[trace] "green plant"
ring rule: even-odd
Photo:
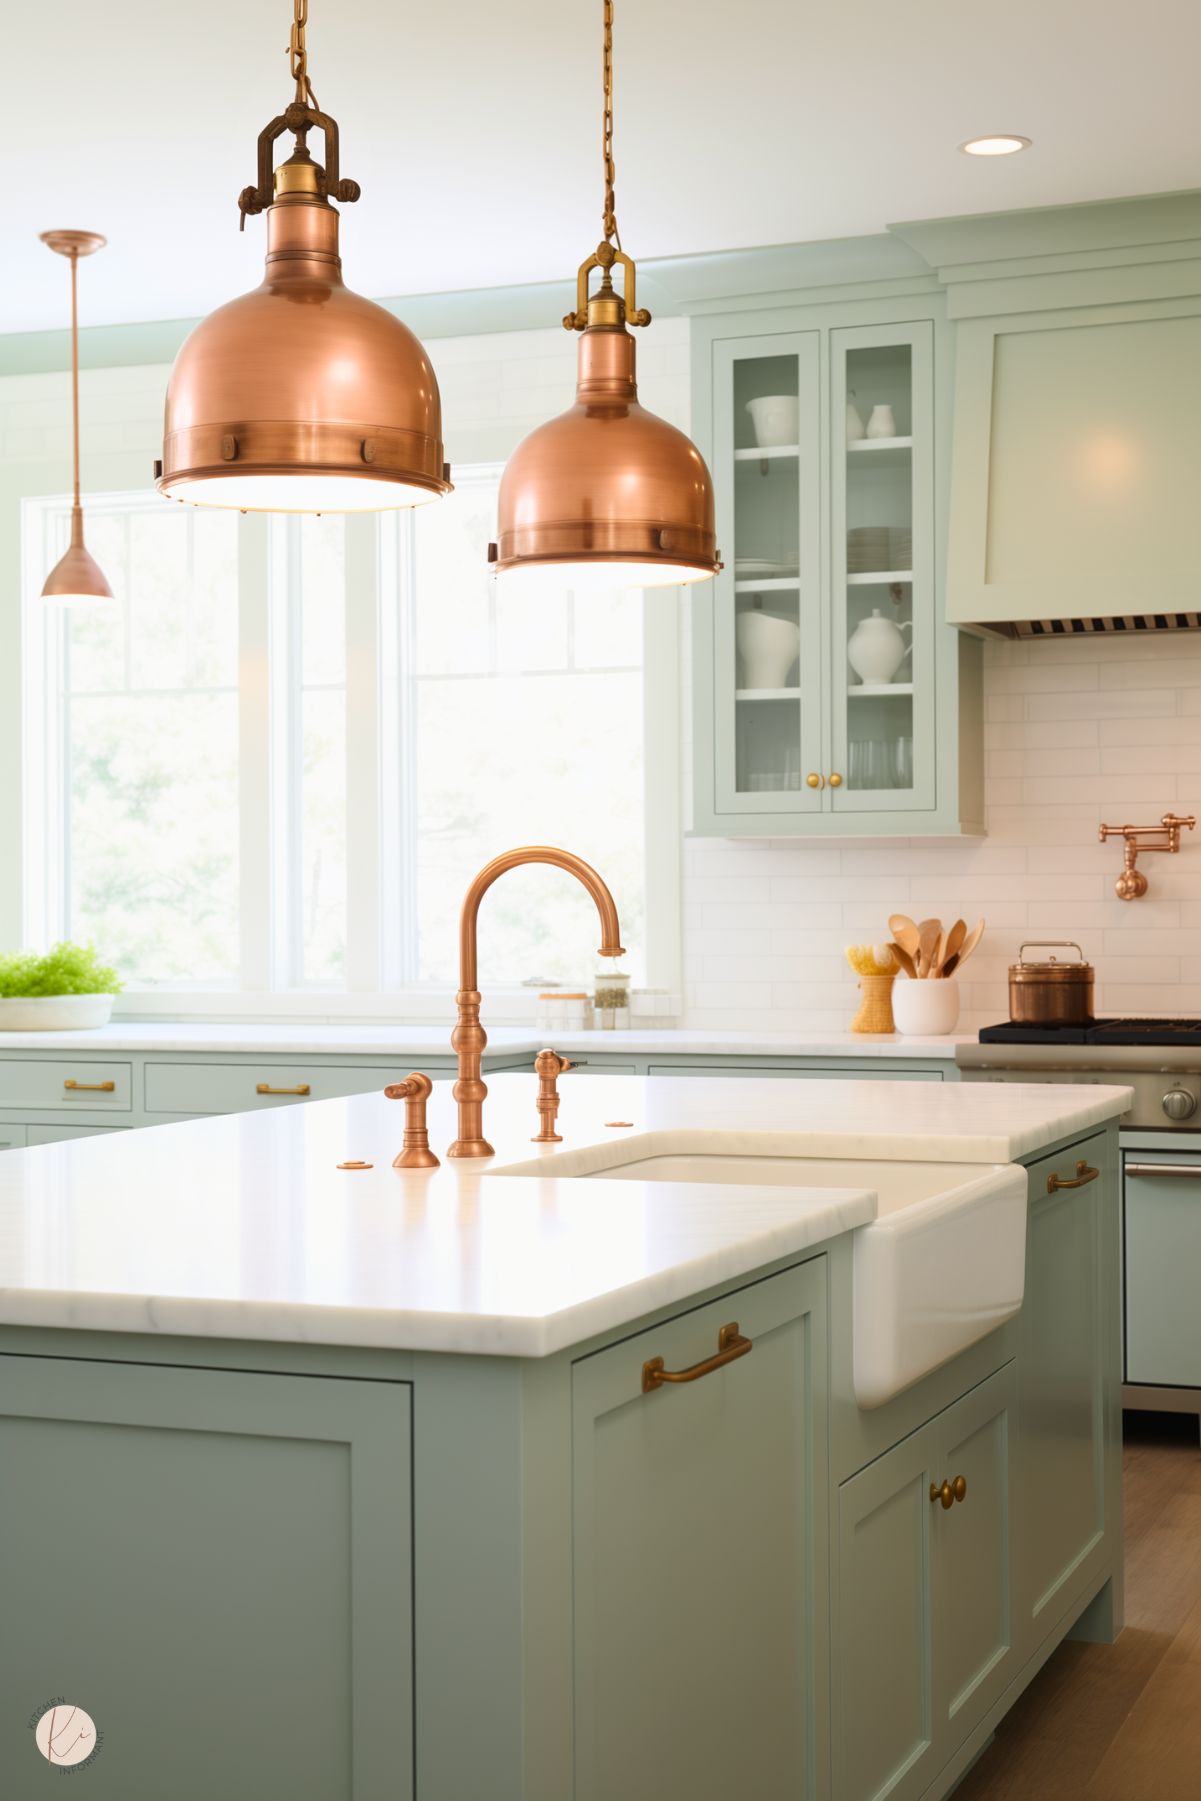
[[[121,992],[122,984],[113,968],[100,963],[94,945],[85,946],[66,941],[54,945],[44,956],[29,952],[0,955],[0,998],[24,998]]]

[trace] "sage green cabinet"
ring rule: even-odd
[[[1115,1256],[1106,1235],[1117,1228],[1110,1171],[1104,1135],[1030,1165],[1025,1299],[1019,1321],[1019,1382],[1021,1425],[1021,1478],[1018,1501],[1017,1601],[1022,1639],[1032,1649],[1085,1587],[1103,1550],[1106,1525],[1107,1381],[1112,1383],[1110,1289],[1116,1290]]]
[[[834,1797],[839,1801],[902,1801],[919,1796],[1000,1695],[1013,1674],[1014,1650],[1009,1622],[1011,1461],[1015,1399],[1014,1367],[1010,1363],[842,1485],[838,1494],[837,1565],[834,1636]],[[961,1477],[963,1498],[943,1508],[941,1488]]]
[[[0,1355],[0,1461],[5,1489],[0,1531],[0,1589],[7,1628],[0,1623],[0,1763],[8,1793],[32,1796],[39,1781],[39,1758],[26,1719],[57,1695],[91,1715],[104,1740],[84,1779],[93,1801],[212,1801],[214,1795],[280,1797],[293,1801],[405,1801],[413,1795],[410,1421],[409,1388],[397,1383]]]
[[[722,1801],[751,1791],[765,1801],[799,1801],[828,1793],[826,1406],[826,1260],[823,1256],[582,1359],[573,1371],[573,1513],[576,1801]],[[721,1328],[735,1323],[754,1349],[696,1379],[643,1392],[643,1365],[659,1357],[669,1371],[688,1369],[717,1353]]]
[[[834,836],[983,831],[979,706],[980,648],[942,624],[942,549],[949,450],[946,324],[939,295],[803,306],[780,311],[694,320],[694,421],[713,473],[724,569],[715,582],[691,590],[694,625],[695,833],[725,836]],[[863,644],[883,638],[886,667],[867,663]]]

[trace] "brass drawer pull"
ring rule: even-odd
[[[642,1390],[645,1394],[667,1383],[691,1383],[751,1352],[753,1341],[741,1335],[736,1321],[720,1328],[718,1353],[681,1371],[669,1371],[664,1368],[663,1358],[658,1357],[647,1360],[642,1368]]]
[[[1047,1177],[1047,1192],[1051,1194],[1063,1189],[1075,1189],[1080,1188],[1097,1179],[1100,1173],[1099,1168],[1090,1166],[1085,1160],[1077,1160],[1075,1178],[1064,1178],[1053,1172]]]
[[[109,1080],[96,1083],[84,1083],[71,1079],[65,1079],[63,1085],[65,1090],[75,1092],[97,1092],[110,1093],[115,1091],[115,1081]]]
[[[258,1083],[255,1091],[260,1095],[291,1096],[308,1096],[311,1091],[310,1084],[302,1083],[292,1087],[274,1087],[265,1083]]]
[[[931,1482],[929,1496],[931,1503],[940,1502],[944,1510],[949,1510],[956,1501],[961,1502],[965,1500],[967,1489],[966,1479],[961,1474],[952,1481],[944,1480],[941,1485]]]

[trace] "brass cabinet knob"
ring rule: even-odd
[[[820,789],[823,784],[823,777],[818,773],[812,772],[806,777],[807,785],[810,789]]]
[[[829,785],[834,788],[841,786],[843,781],[843,777],[840,773],[834,772],[829,776]]]
[[[958,1475],[954,1480],[951,1486],[956,1502],[962,1502],[965,1500],[967,1489],[966,1478],[962,1475]]]
[[[931,1503],[940,1502],[944,1510],[950,1510],[956,1501],[961,1502],[965,1499],[967,1490],[966,1478],[959,1474],[953,1481],[945,1480],[940,1484],[933,1481],[930,1485],[929,1496]]]

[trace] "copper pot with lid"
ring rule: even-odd
[[[1080,946],[1071,941],[1032,942],[1021,944],[1018,963],[1009,967],[1009,1009],[1011,1022],[1038,1026],[1081,1025],[1090,1023],[1094,1017],[1094,968],[1084,960]],[[1045,961],[1026,960],[1026,949],[1058,950],[1062,948],[1074,949],[1077,962],[1062,962],[1053,955]]]

